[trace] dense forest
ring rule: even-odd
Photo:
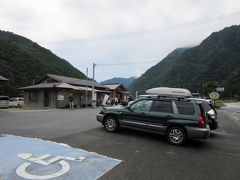
[[[47,74],[53,74],[73,77],[80,78],[85,78],[85,75],[77,69],[73,67],[70,63],[52,53],[51,51],[40,46],[36,43],[24,37],[14,34],[10,32],[0,31],[0,74],[10,80],[6,83],[0,82],[0,94],[6,94],[4,95],[14,96],[19,95],[20,92],[17,89],[17,88],[30,85],[42,78]]]
[[[213,81],[217,82],[218,86],[225,87],[225,96],[239,96],[240,94],[239,78],[240,72],[240,26],[230,26],[218,32],[214,32],[199,45],[195,47],[183,49],[179,53],[179,48],[171,53],[159,63],[147,71],[138,79],[131,84],[129,89],[133,94],[136,90],[143,94],[147,89],[158,86],[177,87],[187,88],[193,92],[197,92],[202,93],[203,84]]]

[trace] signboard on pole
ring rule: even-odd
[[[217,100],[215,99],[219,99],[220,95],[218,92],[211,92],[209,95],[210,99]]]
[[[109,97],[109,95],[105,94],[104,97],[102,104],[103,106],[106,105],[107,101]]]
[[[224,92],[224,87],[217,87],[216,90],[218,92]]]
[[[58,95],[57,97],[58,101],[64,101],[64,95]]]
[[[95,101],[96,101],[97,97],[96,99],[96,91],[93,91],[92,96],[92,100]]]

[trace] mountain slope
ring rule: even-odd
[[[218,32],[213,33],[198,46],[195,47],[188,50],[184,53],[179,58],[165,77],[165,80],[168,80],[167,85],[175,86],[179,86],[179,82],[183,86],[185,86],[192,90],[197,91],[199,88],[200,84],[209,81],[216,81],[223,84],[226,79],[240,66],[240,26],[231,26],[233,27],[226,28]]]
[[[5,92],[0,92],[10,95],[18,95],[17,87],[20,87],[30,85],[38,80],[42,78],[47,74],[54,74],[79,78],[85,78],[85,75],[77,69],[73,67],[70,63],[65,60],[58,57],[50,51],[42,47],[28,39],[24,37],[8,32],[0,31],[0,74],[9,79]]]
[[[137,79],[134,77],[126,78],[114,77],[116,78],[109,79],[102,82],[100,83],[105,84],[120,83],[121,84],[126,88],[128,88],[131,83],[135,80]]]
[[[162,76],[162,73],[159,77],[157,71],[152,72],[152,78],[151,83],[147,83],[143,90],[156,86],[182,87],[190,89],[193,92],[201,92],[201,88],[204,83],[208,81],[216,81],[222,86],[236,69],[240,66],[240,26],[231,26],[222,30],[218,32],[214,32],[199,45],[195,47],[188,49],[179,56],[166,72]],[[138,86],[131,85],[131,90],[134,91],[138,89]],[[137,84],[144,84],[147,82],[143,80],[139,80]],[[143,79],[148,71],[139,78]],[[158,69],[163,65],[159,65]]]
[[[161,82],[163,81],[164,77],[168,72],[170,70],[174,63],[187,48],[178,48],[169,54],[161,61],[157,64],[149,69],[139,78],[132,83],[129,87],[130,92],[131,92],[133,95],[135,91],[138,91],[140,95],[141,94],[145,93],[146,90],[153,87],[160,86]]]

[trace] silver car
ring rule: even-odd
[[[9,97],[7,96],[0,96],[0,108],[9,108]]]

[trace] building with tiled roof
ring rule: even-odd
[[[92,100],[94,104],[98,104],[100,99],[103,99],[104,94],[110,94],[110,89],[107,87],[94,81],[88,80],[79,79],[70,77],[56,75],[48,74],[45,77],[35,84],[30,86],[19,88],[24,91],[24,98],[26,106],[35,107],[43,107],[62,108],[68,106],[68,97],[71,93],[74,97],[74,105],[78,107],[84,107],[92,105]],[[92,93],[94,93],[93,98],[92,97]]]

